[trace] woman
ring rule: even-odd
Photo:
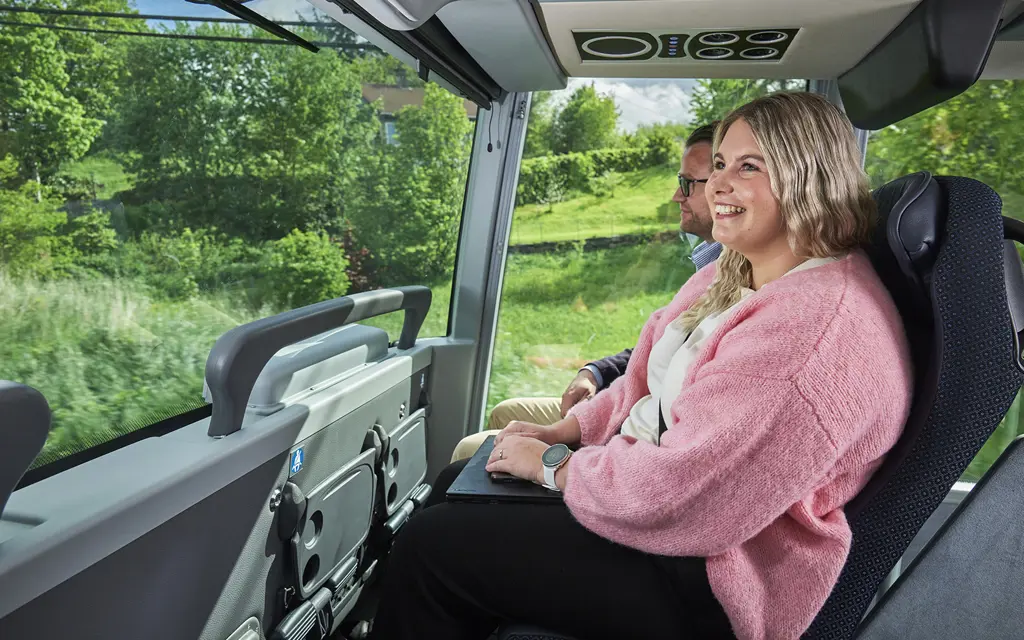
[[[908,414],[912,391],[909,352],[896,307],[860,248],[869,235],[875,212],[851,127],[840,111],[818,95],[778,94],[754,100],[726,117],[716,133],[714,171],[705,189],[714,214],[714,238],[726,247],[717,262],[689,279],[669,305],[653,313],[644,327],[624,377],[550,427],[513,422],[499,435],[487,468],[542,483],[552,480],[563,493],[565,506],[441,504],[445,490],[461,467],[452,465],[438,479],[433,505],[412,520],[397,539],[372,638],[484,638],[502,621],[524,620],[582,638],[798,638],[808,627],[838,579],[852,539],[842,508],[864,485],[898,437]],[[557,442],[581,447],[564,460],[558,454]],[[543,454],[557,468],[544,474]]]

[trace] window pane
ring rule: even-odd
[[[1024,171],[1018,157],[1024,145],[1024,129],[1021,125],[1021,115],[1024,111],[1024,81],[980,81],[964,93],[940,105],[872,134],[869,142],[866,168],[875,186],[914,171],[926,170],[938,175],[959,175],[980,180],[997,191],[1003,200],[1003,215],[1024,220]],[[1024,432],[1020,417],[1020,398],[1019,394],[1005,418],[965,473],[964,480],[978,480],[1013,438]]]
[[[696,237],[680,238],[680,205],[673,201],[683,141],[697,126],[714,121],[752,98],[781,89],[803,90],[806,81],[730,80],[572,80],[567,91],[534,93],[514,215],[487,407],[488,414],[501,401],[523,397],[559,398],[582,365],[635,346],[642,326],[652,312],[666,304],[696,270],[690,256]]]
[[[43,13],[3,13],[0,45],[0,377],[32,385],[44,394],[54,410],[54,426],[38,465],[201,405],[205,359],[218,336],[240,323],[345,294],[394,285],[426,284],[436,292],[423,335],[445,335],[456,246],[476,108],[436,85],[423,83],[414,72],[300,0],[257,0],[246,5],[320,47],[316,54],[240,21],[210,5],[176,0],[111,0],[80,2],[57,0]],[[118,17],[75,15],[85,10],[129,15]],[[139,14],[199,19],[138,19]],[[31,10],[39,3],[16,1]]]

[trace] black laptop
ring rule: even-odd
[[[495,481],[486,470],[486,464],[494,445],[495,436],[490,436],[484,442],[446,492],[447,502],[495,503],[502,502],[561,503],[563,498],[560,492],[549,490],[538,484],[524,480],[508,481]]]

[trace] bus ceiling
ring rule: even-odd
[[[471,99],[507,92],[562,89],[569,77],[650,78],[836,78],[849,118],[861,129],[879,129],[960,94],[981,77],[1012,78],[1024,76],[1024,2],[1014,0],[878,0],[868,3],[839,0],[488,0],[330,0],[353,11],[373,26],[413,38],[443,40],[437,34],[448,36],[462,54],[450,61],[455,70],[477,80],[479,90]],[[493,83],[486,92],[481,77]],[[460,70],[467,57],[473,64]]]

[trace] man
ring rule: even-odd
[[[493,409],[488,424],[488,430],[468,436],[457,445],[452,457],[452,462],[471,457],[486,437],[495,433],[514,420],[546,425],[555,423],[579,402],[591,398],[625,372],[632,351],[629,347],[620,353],[585,365],[566,389],[561,398],[517,398],[504,401]],[[671,199],[680,205],[680,222],[681,236],[694,235],[701,240],[691,251],[691,258],[698,270],[716,260],[722,248],[712,237],[713,220],[703,187],[712,173],[712,148],[714,133],[718,120],[693,130],[685,143],[678,177],[679,185]]]

